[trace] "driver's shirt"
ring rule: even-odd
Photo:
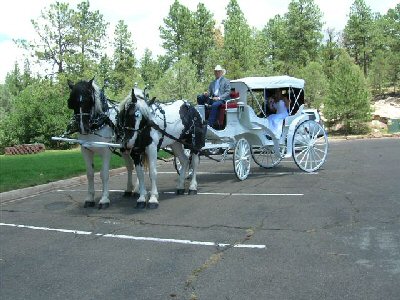
[[[215,81],[214,96],[219,96],[220,81],[221,77],[219,78]]]

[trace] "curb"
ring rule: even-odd
[[[328,139],[331,140],[337,141],[346,140],[351,140],[366,139],[370,139],[389,138],[400,138],[400,131],[399,133],[385,134],[376,134],[362,135],[358,135],[338,136],[332,136],[328,134]]]

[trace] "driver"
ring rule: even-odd
[[[217,120],[217,116],[219,107],[225,103],[225,101],[230,99],[230,93],[231,89],[229,80],[224,77],[226,70],[219,65],[218,64],[214,69],[215,80],[210,83],[208,90],[204,94],[197,96],[197,103],[200,105],[208,104],[211,105],[211,110],[208,121],[208,125],[212,127],[215,125],[215,121]]]

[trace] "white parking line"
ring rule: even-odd
[[[274,171],[269,172],[265,171],[266,172],[250,172],[250,175],[260,175],[260,174],[269,176],[270,175],[276,176],[279,175],[316,175],[319,173],[317,172],[310,172],[312,173],[304,172],[272,172]],[[232,172],[215,172],[199,171],[198,170],[197,175],[233,175],[236,173]],[[177,171],[157,171],[157,174],[176,174],[177,176]],[[117,175],[118,176],[127,174],[127,172],[122,172]],[[134,171],[133,174],[137,174]]]
[[[304,196],[304,194],[298,193],[289,194],[287,193],[233,193],[215,192],[198,192],[197,195],[213,195],[232,196]],[[174,194],[177,192],[161,192],[164,194]]]
[[[181,244],[199,246],[208,246],[229,247],[238,248],[261,249],[265,249],[266,245],[258,244],[232,244],[209,242],[198,241],[175,239],[164,238],[150,237],[146,237],[126,235],[108,234],[96,233],[88,231],[65,229],[45,227],[40,227],[28,225],[14,224],[4,223],[0,223],[0,226],[4,226],[18,228],[46,231],[51,231],[63,233],[72,233],[76,235],[90,235],[108,238],[124,239],[140,241],[146,241],[162,243],[166,243]]]
[[[237,193],[217,192],[198,192],[197,195],[211,195],[232,196],[304,196],[304,194],[302,193]],[[55,191],[58,192],[87,192],[87,190],[83,189],[73,189],[69,190],[63,189],[59,189]],[[176,192],[174,191],[168,191],[164,192],[160,192],[163,194],[176,194]],[[109,192],[124,192],[124,190],[110,189]],[[102,190],[98,189],[94,191],[97,192],[102,192]]]

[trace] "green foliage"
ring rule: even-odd
[[[304,79],[306,84],[305,89],[305,102],[308,107],[313,108],[320,109],[325,100],[328,93],[329,86],[329,82],[324,72],[323,67],[320,63],[316,62],[310,62],[307,66],[297,71],[296,76]]]
[[[306,79],[306,102],[310,107],[323,108],[331,125],[340,124],[347,133],[363,130],[363,122],[369,118],[369,105],[362,101],[369,101],[368,89],[379,95],[392,90],[398,92],[400,75],[400,3],[383,15],[374,14],[363,0],[355,0],[350,9],[349,19],[342,37],[333,29],[328,29],[326,42],[322,44],[322,14],[314,0],[291,0],[286,15],[277,15],[268,21],[263,30],[251,29],[237,1],[230,0],[226,8],[227,18],[223,21],[224,30],[217,26],[213,14],[200,2],[194,12],[175,0],[159,31],[166,54],[155,58],[148,48],[140,60],[135,57],[134,38],[123,20],[119,21],[115,28],[113,41],[107,40],[106,32],[108,25],[101,12],[92,10],[89,1],[85,0],[73,8],[69,4],[56,1],[43,10],[38,18],[31,23],[38,37],[33,41],[16,41],[20,46],[29,51],[34,63],[41,62],[41,72],[46,74],[43,79],[32,77],[28,60],[22,71],[17,64],[6,77],[5,84],[0,86],[0,148],[17,143],[44,142],[48,146],[54,146],[49,139],[52,135],[63,133],[70,115],[65,102],[68,96],[67,79],[75,81],[94,77],[100,86],[107,80],[106,93],[112,99],[123,100],[136,82],[142,89],[146,83],[151,89],[150,93],[160,99],[173,99],[184,98],[194,102],[197,94],[202,93],[213,78],[213,69],[218,63],[227,69],[227,78],[232,79],[248,76],[292,75]],[[343,47],[368,76],[369,86],[357,67],[343,52]],[[107,43],[112,44],[114,52],[112,56],[107,56],[104,52]]]
[[[162,100],[185,99],[195,103],[197,95],[198,94],[205,89],[197,80],[196,73],[196,68],[191,62],[189,58],[183,58],[175,63],[160,79],[156,84],[151,92],[151,96],[157,96],[157,98]]]
[[[33,26],[35,31],[39,37],[39,41],[27,43],[22,41],[18,42],[25,48],[29,47],[34,53],[38,61],[42,61],[46,62],[50,65],[56,65],[58,73],[64,73],[67,63],[74,51],[73,47],[74,43],[73,12],[68,3],[54,2],[49,8],[42,10],[39,20],[30,20]]]
[[[368,130],[365,123],[371,120],[371,109],[370,105],[371,97],[367,83],[360,68],[357,66],[346,52],[342,52],[337,61],[335,62],[333,76],[330,82],[329,95],[325,102],[324,111],[324,115],[328,121],[328,126],[341,125],[343,132],[347,134],[354,133],[362,133]]]
[[[42,79],[28,86],[19,94],[15,97],[13,107],[9,114],[1,121],[0,142],[2,148],[16,144],[31,143],[42,143],[48,146],[54,145],[51,141],[51,137],[63,133],[71,115],[66,103],[69,93],[66,86],[64,87],[47,80]]]
[[[76,10],[70,8],[69,4],[57,1],[42,11],[40,17],[36,20],[31,20],[33,27],[39,39],[34,41],[26,41],[22,40],[16,41],[20,46],[28,50],[31,50],[37,61],[46,63],[46,72],[53,76],[53,67],[56,66],[56,73],[58,74],[66,72],[71,73],[81,78],[93,76],[104,45],[105,34],[108,24],[104,21],[103,16],[99,11],[91,11],[89,1],[84,1],[78,4]]]
[[[326,34],[327,32],[327,39],[321,48],[321,57],[324,70],[327,77],[329,80],[332,76],[333,68],[333,65],[337,58],[340,54],[339,35],[334,29],[330,28],[328,28]]]
[[[384,56],[387,62],[387,76],[385,79],[385,83],[390,85],[394,88],[393,92],[396,92],[396,87],[398,87],[397,92],[400,88],[399,86],[400,80],[400,11],[400,3],[393,9],[389,9],[386,15],[379,19],[378,28],[379,32],[376,36],[381,38],[375,38],[375,43],[380,45]]]
[[[113,43],[114,49],[114,53],[113,57],[114,67],[110,75],[110,81],[111,89],[114,94],[118,94],[122,90],[126,90],[126,87],[133,88],[133,78],[136,78],[137,76],[135,69],[136,62],[134,54],[135,49],[131,34],[128,29],[128,26],[121,19],[116,26],[114,33],[115,38]]]
[[[152,52],[148,49],[146,49],[143,57],[140,62],[140,69],[139,71],[142,78],[145,84],[152,88],[157,80],[160,78],[161,74],[161,69],[159,66],[158,62],[152,58]]]
[[[390,61],[388,56],[382,51],[378,51],[375,55],[374,59],[371,64],[370,68],[369,77],[369,81],[371,85],[372,91],[374,95],[382,94],[384,93],[385,83],[388,77],[388,73],[390,68]]]
[[[86,78],[91,77],[94,73],[96,68],[95,64],[101,56],[101,51],[105,48],[103,43],[108,25],[108,23],[104,21],[103,15],[98,11],[90,11],[90,2],[87,0],[77,4],[77,10],[73,12],[72,22],[74,39],[73,40],[75,50],[71,60],[72,60],[71,66],[72,70],[82,78]]]
[[[190,34],[190,30],[193,26],[192,14],[188,8],[180,4],[178,0],[175,0],[171,7],[168,16],[164,20],[164,26],[160,26],[160,36],[163,41],[162,47],[166,50],[167,54],[166,55],[171,58],[171,62],[177,59],[179,60],[183,55],[188,53],[189,45],[191,38]]]
[[[289,5],[288,12],[285,16],[287,25],[285,29],[287,30],[286,38],[287,38],[282,46],[284,49],[283,57],[285,58],[287,73],[293,73],[293,68],[304,67],[311,61],[316,61],[319,55],[319,47],[323,36],[321,35],[322,25],[322,14],[319,8],[315,3],[314,0],[292,0]]]
[[[251,29],[246,20],[237,0],[230,0],[227,7],[227,18],[224,23],[224,37],[225,65],[227,70],[229,70],[230,78],[234,79],[242,77],[245,72],[252,68],[255,64],[254,57],[251,46],[253,42]]]
[[[265,51],[266,55],[265,59],[269,60],[271,64],[274,73],[278,73],[283,72],[285,63],[284,50],[284,46],[286,42],[287,38],[286,37],[287,33],[286,26],[286,22],[284,18],[279,15],[277,15],[270,19],[267,24],[262,31],[263,38],[265,41]]]
[[[355,61],[359,65],[363,68],[364,74],[366,77],[368,74],[368,68],[370,61],[370,57],[372,49],[373,21],[371,9],[366,5],[364,0],[355,0],[350,9],[349,19],[344,30],[344,43],[347,50],[350,55]]]
[[[192,63],[196,66],[197,70],[197,77],[199,81],[204,81],[207,76],[205,70],[207,63],[209,57],[213,48],[215,47],[214,42],[214,30],[215,22],[212,14],[208,11],[203,3],[199,3],[196,10],[193,14],[193,19],[192,30],[190,38],[189,50]]]

